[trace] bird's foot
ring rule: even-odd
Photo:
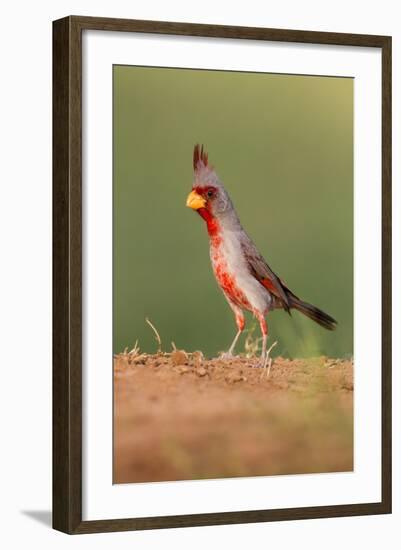
[[[268,377],[270,374],[271,367],[273,363],[273,359],[270,357],[270,353],[272,349],[276,346],[278,342],[276,340],[265,353],[266,354],[262,354],[262,356],[260,360],[255,366],[257,368],[262,368],[263,370],[263,374],[266,373]]]

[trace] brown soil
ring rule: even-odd
[[[119,483],[326,472],[353,470],[353,362],[324,357],[302,360],[275,359],[270,372],[253,366],[258,360],[239,357],[226,362],[220,359],[205,360],[200,352],[189,354],[177,350],[171,354],[161,353],[154,355],[134,353],[116,355],[114,361],[114,482]]]

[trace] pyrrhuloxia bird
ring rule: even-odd
[[[265,366],[268,360],[267,341],[268,329],[265,317],[270,310],[281,308],[290,313],[290,309],[296,309],[328,330],[335,330],[337,322],[333,318],[316,307],[299,299],[271,269],[241,225],[240,221],[229,195],[208,160],[208,155],[202,146],[196,145],[193,154],[194,179],[192,189],[187,199],[186,205],[197,212],[205,220],[210,241],[210,256],[215,277],[234,313],[238,331],[225,357],[232,356],[236,343],[245,326],[244,309],[252,312],[259,322],[262,335],[262,344],[261,365]]]

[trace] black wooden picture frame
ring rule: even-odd
[[[70,534],[260,522],[391,513],[391,37],[381,36],[195,24],[71,16],[53,22],[53,528]],[[83,30],[96,30],[206,37],[211,37],[380,48],[382,57],[382,395],[382,495],[380,501],[371,503],[199,514],[88,521],[82,521],[82,176],[81,149],[82,107],[81,73],[82,69],[82,34]]]

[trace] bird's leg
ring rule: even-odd
[[[263,314],[256,314],[259,321],[260,327],[262,334],[262,351],[259,364],[256,365],[259,367],[265,368],[268,366],[270,371],[272,360],[269,356],[270,352],[277,343],[278,342],[273,343],[267,351],[268,326],[265,319]]]
[[[233,355],[235,347],[239,337],[244,329],[245,325],[245,318],[241,310],[236,308],[235,311],[235,317],[237,328],[238,329],[233,341],[228,351],[222,354],[220,358],[227,359],[231,358],[235,355]]]
[[[260,328],[262,333],[262,351],[260,359],[261,363],[260,366],[264,368],[266,366],[267,362],[267,355],[266,351],[268,334],[268,329],[266,321],[263,315],[259,315],[258,318],[260,324]]]

